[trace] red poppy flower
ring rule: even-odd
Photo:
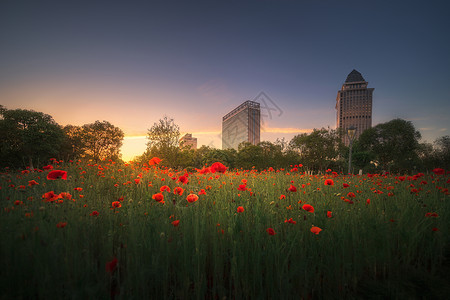
[[[107,262],[105,266],[105,271],[108,273],[113,273],[115,271],[118,261],[116,257],[114,257],[111,261]]]
[[[81,191],[84,189],[80,187],[78,187],[73,189],[76,191]]]
[[[53,202],[59,198],[59,195],[55,194],[54,191],[51,191],[46,193],[41,197],[47,202]]]
[[[64,228],[67,224],[67,222],[60,222],[58,223],[57,223],[56,227],[59,228]]]
[[[49,170],[53,169],[53,166],[51,165],[46,165],[48,166],[44,166],[43,169],[45,170]]]
[[[443,175],[445,174],[445,170],[441,168],[436,168],[431,171],[437,175]]]
[[[280,195],[279,199],[281,200],[286,198],[287,197],[283,194],[281,195]]]
[[[136,178],[138,179],[134,179],[135,183],[138,184],[140,183],[140,178]]]
[[[28,182],[29,186],[38,185],[40,184],[34,180],[32,180]]]
[[[197,171],[201,174],[206,174],[210,173],[211,169],[210,171],[210,168],[203,168],[200,170],[197,169]]]
[[[61,192],[58,197],[59,198],[70,200],[72,199],[72,195],[70,193],[62,192]]]
[[[327,211],[327,216],[328,218],[332,218],[332,212],[331,211]]]
[[[310,230],[311,232],[317,235],[318,234],[322,231],[322,229],[316,226],[313,226]]]
[[[89,215],[94,216],[98,216],[99,214],[99,212],[98,211],[94,211]]]
[[[296,192],[297,190],[297,188],[291,184],[289,188],[287,189],[291,192]]]
[[[349,192],[347,195],[347,197],[352,198],[356,197],[356,196],[353,192]]]
[[[178,179],[178,181],[184,184],[188,183],[188,179],[187,177],[183,175],[184,176],[180,176]]]
[[[180,187],[175,187],[174,190],[174,194],[181,195],[183,194],[184,190]]]
[[[295,222],[291,217],[290,219],[286,219],[285,222],[285,223],[296,224],[296,220]]]
[[[350,187],[349,186],[349,184],[345,183],[343,183],[343,187],[346,188]]]
[[[212,164],[210,168],[210,171],[213,173],[217,172],[221,173],[225,173],[227,168],[226,166],[219,162],[216,162]]]
[[[206,193],[205,189],[201,189],[198,193],[200,195],[206,195]]]
[[[247,190],[246,185],[246,184],[241,184],[237,189],[240,191],[246,191]]]
[[[50,180],[56,180],[60,178],[64,180],[67,180],[67,173],[66,171],[58,170],[54,170],[50,172],[49,172],[47,176],[47,179]]]
[[[179,225],[180,221],[181,220],[175,220],[170,223],[175,227],[177,227]]]
[[[151,166],[152,165],[156,165],[160,163],[161,161],[161,159],[157,157],[153,157],[152,160],[151,158],[148,164]]]
[[[156,193],[158,194],[154,194],[152,197],[152,199],[153,199],[158,202],[160,202],[164,200],[164,195],[161,193]]]
[[[326,179],[324,184],[327,185],[334,185],[334,181],[331,179]]]
[[[162,192],[166,191],[169,192],[170,192],[170,187],[169,187],[166,185],[165,185],[161,187],[160,190]]]
[[[309,212],[314,213],[314,207],[308,204],[304,204],[302,207],[302,209]]]
[[[277,233],[273,230],[275,229],[270,228],[267,228],[266,230],[268,234],[273,236],[274,235]]]
[[[112,202],[112,207],[115,208],[120,208],[121,207],[121,203],[119,201],[116,201]]]
[[[439,215],[438,214],[434,212],[432,213],[429,212],[425,214],[425,217],[439,217]]]
[[[244,208],[242,206],[238,206],[240,207],[237,207],[237,212],[240,213],[244,212]]]
[[[192,203],[198,200],[198,196],[194,194],[189,194],[186,199],[189,203]]]

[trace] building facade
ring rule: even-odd
[[[222,149],[226,149],[233,148],[237,150],[240,143],[246,141],[254,145],[258,144],[260,141],[260,122],[261,116],[259,103],[249,100],[240,105],[224,116],[222,122]]]
[[[192,138],[192,134],[185,134],[180,140],[180,145],[181,147],[188,146],[191,148],[189,149],[197,149],[197,138],[193,137]]]
[[[367,88],[368,84],[357,70],[352,70],[352,72],[348,75],[346,80],[341,89],[338,91],[336,101],[337,119],[336,128],[344,131],[343,140],[344,144],[348,146],[349,144],[349,140],[347,134],[347,129],[352,126],[356,128],[355,140],[359,137],[364,130],[372,127],[372,96],[374,88]]]

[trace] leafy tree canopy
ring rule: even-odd
[[[320,129],[314,129],[310,134],[303,133],[293,137],[290,143],[290,147],[298,152],[300,156],[300,159],[304,165],[317,170],[324,170],[333,164],[338,159],[344,148],[341,138],[338,131],[329,128],[327,129],[324,128]]]
[[[419,147],[419,140],[421,136],[420,132],[415,129],[412,122],[401,119],[395,119],[388,122],[379,124],[363,132],[359,138],[358,142],[359,146],[362,151],[367,151],[373,154],[374,161],[383,169],[389,171],[396,171],[413,169],[415,161],[417,161],[417,151]]]
[[[84,157],[95,160],[112,159],[114,160],[120,158],[120,150],[124,136],[123,131],[119,128],[106,121],[101,122],[97,120],[93,123],[84,125],[80,128],[75,127],[67,129],[74,134],[70,137],[81,149]]]
[[[44,113],[21,109],[9,110],[1,106],[0,109],[0,137],[1,143],[0,152],[0,156],[2,164],[16,167],[16,168],[26,166],[34,167],[34,163],[39,165],[47,162],[49,158],[58,156],[61,150],[64,139],[64,133],[60,125],[57,124],[51,116]]]

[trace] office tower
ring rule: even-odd
[[[374,88],[367,88],[368,82],[365,81],[360,72],[353,69],[342,86],[342,89],[338,91],[336,100],[337,120],[336,128],[344,131],[343,141],[348,147],[349,143],[347,132],[348,128],[352,126],[356,128],[355,140],[359,137],[364,130],[372,127],[372,96]]]
[[[222,126],[222,149],[233,148],[237,150],[240,143],[246,141],[254,145],[258,144],[260,141],[260,104],[253,101],[246,101],[234,109],[223,117]]]
[[[192,134],[185,134],[180,140],[180,146],[189,146],[191,150],[192,149],[197,149],[197,138],[193,137],[192,138]]]

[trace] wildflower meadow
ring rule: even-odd
[[[450,222],[449,175],[444,169],[435,169],[431,174],[375,174],[353,175],[339,174],[331,170],[319,175],[309,175],[302,165],[294,165],[287,169],[230,169],[218,162],[200,169],[178,170],[163,167],[164,161],[154,158],[145,164],[108,161],[52,161],[42,169],[2,172],[0,186],[1,215],[0,220],[0,299],[335,299],[445,299],[450,292]]]

